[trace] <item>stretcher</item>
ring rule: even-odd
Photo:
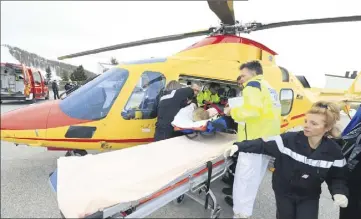
[[[129,201],[117,203],[101,208],[95,208],[85,216],[77,215],[77,217],[86,218],[142,218],[147,216],[155,211],[171,202],[177,204],[181,204],[186,196],[205,206],[205,209],[210,210],[210,218],[219,218],[221,210],[215,196],[210,187],[212,182],[222,176],[228,171],[229,167],[234,161],[230,158],[225,158],[223,152],[229,148],[232,142],[236,139],[236,135],[222,134],[219,133],[213,140],[208,139],[203,139],[199,141],[190,140],[182,136],[175,138],[162,141],[164,145],[168,140],[170,144],[179,141],[180,145],[186,142],[193,144],[183,149],[189,151],[193,146],[195,151],[204,150],[205,155],[191,155],[194,157],[199,157],[198,162],[194,162],[194,165],[188,164],[186,170],[182,172],[179,176],[174,177],[176,174],[169,177],[169,179],[174,178],[170,181],[158,184],[162,186],[142,197]],[[58,169],[49,175],[49,182],[51,187],[58,196],[59,191],[59,168],[61,171],[58,161]],[[63,218],[72,218],[76,217],[75,213],[69,213],[69,206],[65,215],[62,211],[58,197],[58,203]],[[153,150],[156,150],[156,146],[160,144],[159,142],[148,144],[146,148],[150,148],[151,144],[155,145]],[[68,194],[69,200],[76,198],[77,194]],[[138,150],[140,146],[129,148],[129,150]],[[210,145],[208,150],[202,141]],[[132,179],[123,178],[122,180],[127,180],[131,183]],[[129,166],[124,166],[123,169],[129,169]],[[62,200],[63,210],[65,201]],[[182,156],[177,152],[177,157]],[[71,189],[71,183],[67,186]],[[214,145],[209,143],[214,141]],[[201,164],[201,160],[206,161]],[[64,187],[62,193],[65,194]],[[175,170],[178,168],[170,168]],[[169,151],[174,150],[175,147]],[[64,184],[66,182],[60,181]]]

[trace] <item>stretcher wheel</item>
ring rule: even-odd
[[[174,200],[173,201],[174,204],[179,205],[183,203],[184,201],[185,195],[182,195],[180,196]]]
[[[196,138],[198,135],[198,133],[196,132],[194,133],[192,134],[194,135],[188,134],[184,135],[189,139],[191,140]]]
[[[220,206],[219,208],[218,206],[213,212],[211,216],[211,218],[217,219],[220,218],[221,210]]]

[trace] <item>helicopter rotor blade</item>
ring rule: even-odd
[[[70,58],[78,57],[93,54],[109,51],[126,48],[132,47],[149,44],[164,42],[178,40],[193,37],[207,35],[212,32],[214,28],[208,28],[210,29],[205,29],[197,31],[179,34],[165,36],[152,38],[141,40],[130,42],[119,44],[101,48],[90,50],[72,54],[59,57],[58,56],[58,60],[62,60]]]
[[[217,16],[221,21],[224,24],[230,25],[234,25],[235,23],[235,19],[233,5],[233,0],[207,0],[209,7]]]
[[[361,21],[361,16],[358,15],[356,16],[339,17],[327,18],[315,19],[297,20],[289,21],[272,23],[266,24],[259,24],[253,31],[263,30],[268,29],[281,27],[290,26],[303,25],[312,24],[331,23],[344,22],[348,22]]]

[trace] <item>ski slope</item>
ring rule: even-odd
[[[3,45],[1,45],[1,63],[8,63],[17,64],[21,64],[16,58],[12,56],[9,50],[9,48]],[[61,77],[57,76],[56,73],[55,69],[51,68],[52,76],[51,80],[62,80]],[[46,70],[41,68],[39,68],[35,66],[29,66],[38,69],[45,78],[46,76]]]

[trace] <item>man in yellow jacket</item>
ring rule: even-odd
[[[249,140],[264,137],[276,136],[280,134],[280,128],[281,106],[278,96],[277,91],[271,87],[263,77],[263,70],[261,64],[257,61],[253,61],[242,64],[240,68],[244,88],[243,95],[244,102],[242,106],[237,107],[230,109],[224,111],[231,116],[238,124],[238,141]],[[238,157],[233,187],[233,210],[235,218],[247,218],[251,216],[253,211],[253,207],[259,186],[267,169],[270,157],[263,155],[244,153],[240,152]],[[229,196],[227,200],[232,200]]]
[[[202,106],[207,103],[213,103],[215,104],[220,102],[220,98],[218,94],[219,84],[215,83],[211,83],[209,86],[209,89],[207,89],[204,91],[200,92],[197,96],[197,100],[198,106]]]

